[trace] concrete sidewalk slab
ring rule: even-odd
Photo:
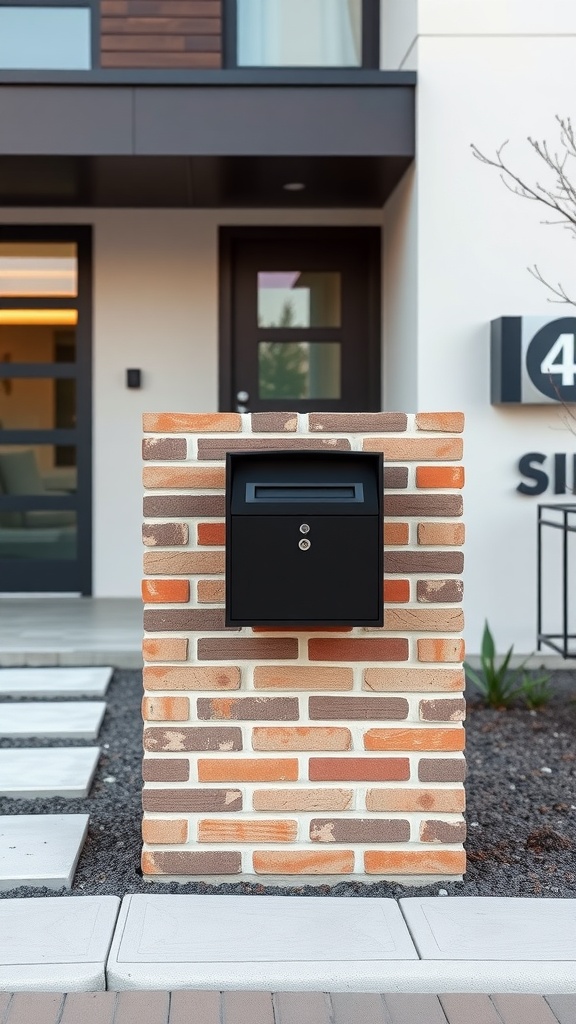
[[[89,816],[82,814],[56,814],[52,815],[12,815],[0,816],[0,890],[5,891],[21,886],[41,886],[53,889],[70,888],[76,867],[87,833]]]
[[[93,740],[97,738],[106,708],[105,702],[99,701],[70,701],[44,702],[34,703],[0,703],[0,736],[18,738],[38,737]]]
[[[57,667],[39,668],[0,668],[0,696],[26,697],[64,697],[68,696],[97,697],[104,697],[114,670],[108,666],[104,667],[61,668]]]
[[[68,798],[85,798],[88,794],[97,765],[100,753],[100,747],[63,747],[59,748],[7,748],[0,750],[0,796],[15,798],[27,798],[58,796]]]
[[[363,983],[367,966],[370,974],[381,978],[383,966],[389,964],[392,974],[399,961],[417,961],[417,954],[395,900],[387,899],[345,900],[341,898],[147,895],[125,896],[107,967],[109,989],[242,989],[260,990],[272,988],[313,991],[339,984],[352,989],[355,981]]]
[[[105,986],[104,966],[110,945],[120,902],[116,896],[92,896],[88,897],[53,897],[0,900],[0,992],[70,992],[103,990]]]

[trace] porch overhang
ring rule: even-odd
[[[415,156],[415,75],[410,72],[220,72],[179,75],[91,72],[63,75],[4,73],[0,78],[0,206],[189,207],[381,207]],[[285,184],[303,184],[301,191],[286,191]]]

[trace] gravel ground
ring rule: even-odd
[[[144,882],[139,869],[141,801],[141,675],[134,671],[117,671],[109,687],[106,713],[99,740],[103,750],[91,794],[87,800],[0,800],[0,814],[59,813],[90,813],[89,831],[70,894],[181,893],[218,893],[355,896],[450,895],[475,895],[576,897],[576,671],[554,673],[554,696],[545,708],[536,712],[519,707],[505,712],[485,709],[471,693],[467,721],[468,801],[468,870],[464,882],[438,883],[417,890],[387,882],[366,883],[343,881],[330,885],[281,887],[230,881],[215,887],[200,881],[182,885]],[[0,747],[87,745],[82,742],[0,740]],[[55,895],[52,890],[25,887],[0,893],[0,897]]]

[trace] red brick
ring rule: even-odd
[[[429,522],[418,524],[417,530],[418,544],[422,545],[445,546],[461,546],[465,541],[465,525],[462,523],[440,523]]]
[[[144,875],[209,875],[236,874],[241,871],[241,856],[239,852],[208,851],[204,852],[176,851],[156,851],[142,853],[142,870]]]
[[[228,638],[199,639],[198,644],[198,660],[212,660],[216,661],[227,660],[260,660],[293,659],[298,658],[298,640],[294,638],[243,638],[232,637]]]
[[[142,838],[145,843],[154,844],[179,844],[186,843],[188,839],[188,823],[186,819],[145,819],[142,824]]]
[[[409,580],[403,579],[398,580],[392,579],[386,579],[384,582],[384,603],[404,603],[410,601],[410,584]]]
[[[387,547],[393,545],[407,545],[409,541],[409,523],[384,522],[384,545]]]
[[[379,874],[386,875],[390,874],[405,875],[413,874],[462,875],[466,869],[466,856],[464,851],[379,851],[367,851],[364,855],[365,871],[370,874]]]
[[[190,585],[188,580],[178,580],[162,579],[160,580],[143,580],[141,585],[142,599],[145,603],[185,603],[189,601],[190,597]]]
[[[366,796],[366,807],[368,811],[404,812],[451,813],[462,812],[465,808],[465,792],[463,788],[457,789],[425,789],[389,787],[384,789],[368,789]]]
[[[297,839],[298,827],[297,821],[278,820],[274,821],[265,819],[249,821],[232,819],[222,820],[206,819],[198,822],[198,841],[212,843],[228,842],[239,843],[260,843],[264,842],[279,843],[293,842]]]
[[[384,628],[393,631],[439,632],[461,632],[464,627],[464,619],[462,610],[458,608],[403,608],[386,609],[384,613]],[[183,614],[177,612],[173,612],[170,614]]]
[[[188,525],[184,523],[148,524],[144,523],[142,529],[142,536],[143,544],[148,547],[176,547],[188,545],[189,535]]]
[[[424,638],[417,641],[418,660],[421,662],[462,662],[465,654],[465,647],[463,639],[453,638],[448,639],[436,638]]]
[[[410,776],[410,763],[408,758],[395,758],[383,757],[379,758],[359,757],[355,758],[310,758],[309,765],[309,781],[407,781]]]
[[[184,489],[223,488],[225,484],[225,470],[221,467],[210,467],[191,465],[183,466],[150,466],[144,467],[142,477],[144,487],[150,489]]]
[[[461,433],[464,428],[464,414],[460,412],[444,412],[442,413],[417,413],[415,420],[417,430],[432,432]]]
[[[186,661],[188,656],[188,638],[172,637],[152,638],[147,637],[143,639],[142,646],[143,656],[146,661]]]
[[[213,523],[202,523],[198,524],[198,544],[205,546],[223,546],[225,543],[225,533],[226,531],[224,522],[217,522]]]
[[[364,678],[363,689],[373,691],[413,691],[417,692],[452,691],[463,691],[465,682],[463,669],[423,668],[369,668],[364,670]]]
[[[148,551],[144,553],[144,572],[148,575],[176,575],[215,574],[224,572],[224,551]]]
[[[308,641],[308,658],[312,661],[407,661],[409,656],[408,640],[403,638],[363,639],[331,639],[317,638]]]
[[[198,698],[197,703],[197,715],[199,720],[283,721],[296,721],[299,717],[299,706],[297,698],[279,697],[217,697],[215,698]]]
[[[371,721],[380,720],[401,720],[407,718],[409,710],[408,701],[402,697],[363,697],[320,696],[309,698],[309,719],[314,720],[337,720],[354,721],[367,720]]]
[[[277,666],[259,665],[254,668],[254,689],[301,690],[351,690],[353,686],[353,669],[344,667],[296,666],[281,665]]]
[[[225,580],[199,580],[197,590],[197,599],[199,604],[224,604],[225,600]]]
[[[336,818],[334,819],[312,819],[310,823],[310,838],[313,842],[332,843],[379,843],[408,842],[410,838],[410,826],[408,821],[404,819],[388,819]]]
[[[462,489],[465,481],[464,470],[462,466],[451,467],[419,466],[416,469],[416,487],[424,489]]]
[[[236,759],[198,759],[198,777],[200,782],[272,782],[297,781],[299,773],[297,759],[269,759],[257,758],[249,759],[240,758]]]
[[[187,442],[185,438],[163,437],[156,437],[152,438],[145,438],[142,442],[142,456],[143,460],[159,460],[166,461],[185,460],[187,457]]]
[[[366,750],[407,751],[460,751],[464,749],[465,737],[464,730],[460,728],[444,729],[421,729],[412,727],[403,729],[386,729],[374,728],[367,731],[364,737],[364,746]]]
[[[354,851],[321,851],[293,851],[289,853],[280,851],[258,851],[253,853],[253,865],[255,873],[284,875],[287,874],[351,874],[354,870]]]
[[[335,750],[342,751],[351,749],[351,734],[349,729],[333,727],[255,727],[252,731],[252,745],[254,750],[265,751],[294,751]]]
[[[157,432],[163,433],[236,432],[241,431],[241,416],[235,413],[144,413],[143,418],[143,430],[148,433]]]
[[[407,437],[403,438],[366,438],[363,443],[363,451],[381,451],[386,459],[390,461],[458,461],[462,458],[463,450],[462,438],[436,438]]]
[[[184,697],[166,697],[155,696],[153,697],[144,697],[142,703],[142,713],[145,721],[186,721],[189,717],[189,699]]]
[[[240,688],[241,675],[240,668],[233,666],[217,666],[213,667],[193,665],[184,666],[146,666],[143,671],[144,689],[151,690],[234,690]]]
[[[341,811],[351,809],[353,802],[353,791],[350,789],[332,788],[324,789],[309,788],[256,790],[253,795],[253,804],[254,810],[261,811]]]

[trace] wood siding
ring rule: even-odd
[[[107,68],[143,68],[178,69],[219,68],[222,64],[222,0],[101,0],[101,66]]]

